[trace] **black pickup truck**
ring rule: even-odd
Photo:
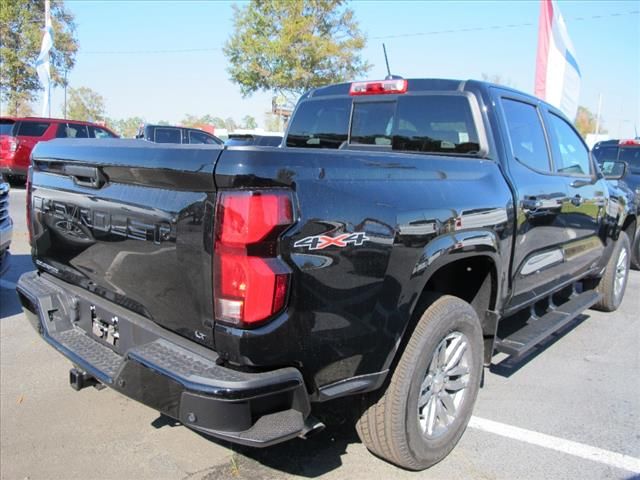
[[[589,307],[613,312],[622,302],[629,269],[629,238],[637,231],[634,199],[610,188],[574,127],[555,108],[517,91],[477,81],[396,79],[333,85],[307,92],[297,105],[281,148],[201,145],[162,145],[132,140],[74,141],[56,140],[39,144],[33,154],[27,197],[32,251],[37,270],[21,276],[17,290],[26,314],[42,337],[72,362],[71,383],[75,389],[105,385],[158,410],[197,431],[244,445],[264,446],[312,434],[324,426],[311,415],[316,404],[348,395],[361,395],[363,408],[355,428],[366,447],[398,466],[418,470],[438,462],[456,445],[469,420],[484,370],[496,351],[521,357]]]

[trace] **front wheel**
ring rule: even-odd
[[[370,403],[356,424],[358,435],[367,448],[375,454],[399,466],[413,470],[420,470],[430,467],[444,458],[455,446],[466,428],[478,393],[482,371],[483,347],[482,332],[478,316],[469,304],[456,297],[445,295],[436,299],[423,313],[403,353],[386,390],[378,399]]]
[[[603,297],[592,308],[600,311],[611,312],[615,311],[621,304],[626,288],[629,273],[631,252],[629,240],[626,232],[621,232],[617,240],[614,245],[612,253],[607,263],[604,274],[599,280],[595,289]]]

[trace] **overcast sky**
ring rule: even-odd
[[[262,125],[265,112],[271,109],[270,94],[261,92],[243,100],[237,86],[229,81],[221,48],[232,31],[232,2],[204,1],[67,1],[66,5],[75,15],[80,48],[75,69],[69,74],[70,87],[88,86],[105,96],[108,117],[117,118],[140,116],[149,121],[167,120],[176,123],[187,114],[206,114],[239,120],[246,115],[253,115]],[[517,89],[533,93],[539,1],[490,2],[382,1],[353,1],[350,5],[369,40],[363,56],[373,65],[369,79],[383,78],[386,74],[381,44],[386,43],[393,73],[406,77],[481,78],[482,74],[498,75]],[[595,113],[601,93],[604,125],[613,137],[633,137],[635,125],[640,131],[640,1],[559,0],[558,4],[575,47],[582,76],[581,102]],[[60,115],[63,96],[61,88],[53,93],[53,115]]]

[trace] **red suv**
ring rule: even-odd
[[[87,122],[76,121],[61,119],[28,117],[24,118],[10,117],[0,117],[0,172],[12,177],[25,178],[30,162],[31,151],[38,142],[59,138],[113,138],[118,136],[106,127]]]

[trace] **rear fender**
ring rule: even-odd
[[[466,258],[480,255],[490,257],[498,269],[500,268],[499,241],[495,232],[487,230],[471,230],[442,234],[427,244],[412,271],[412,278],[419,280],[423,288],[434,273],[447,264]],[[501,279],[500,272],[496,272]]]
[[[488,259],[493,269],[487,281],[483,281],[474,300],[466,298],[478,312],[485,338],[485,348],[492,352],[492,344],[496,332],[500,309],[499,305],[503,282],[507,273],[502,267],[501,253],[499,247],[500,243],[496,232],[484,230],[471,230],[442,234],[427,244],[412,271],[412,278],[413,288],[416,293],[411,309],[411,319],[401,337],[400,341],[387,360],[386,364],[387,368],[393,368],[404,348],[423,311],[427,306],[429,292],[425,291],[431,279],[444,268],[457,262],[475,259]]]

